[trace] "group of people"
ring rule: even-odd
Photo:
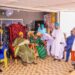
[[[72,52],[72,56],[75,60],[75,50],[74,52],[75,48],[75,28],[72,29],[71,36],[70,36],[67,38],[66,39],[63,32],[62,32],[58,23],[55,23],[55,27],[52,32],[51,34],[48,34],[45,27],[44,28],[44,24],[38,24],[38,29],[35,33],[35,31],[29,31],[28,34],[28,39],[24,39],[23,37],[23,33],[21,32],[19,32],[19,37],[14,40],[13,45],[13,46],[15,50],[15,55],[20,57],[22,61],[23,64],[26,65],[28,64],[26,63],[32,63],[37,64],[35,61],[35,54],[38,53],[38,56],[43,59],[48,55],[48,56],[52,56],[54,58],[54,62],[56,60],[61,61],[64,57],[64,53],[66,49],[66,59],[65,61],[67,62],[69,58],[71,50],[73,50]],[[34,48],[31,48],[31,46],[34,46]]]
[[[45,28],[42,26],[41,25],[38,29],[38,32],[40,32],[42,36],[41,39],[42,40],[47,42],[46,46],[47,54],[49,57],[51,55],[54,59],[55,60],[59,60],[59,61],[65,56],[63,56],[65,45],[66,47],[66,42],[63,32],[62,32],[58,23],[55,23],[55,27],[52,32],[53,33],[49,34],[47,33]]]
[[[63,33],[60,28],[59,24],[57,23],[55,23],[55,27],[52,32],[51,34],[48,34],[45,27],[44,28],[44,24],[38,24],[38,29],[35,33],[35,31],[30,31],[28,34],[28,39],[23,38],[24,35],[23,32],[20,31],[18,34],[19,34],[19,37],[15,39],[12,45],[14,47],[15,55],[15,56],[19,56],[22,61],[23,65],[25,65],[26,67],[27,63],[31,64],[29,63],[37,64],[35,59],[36,53],[37,53],[39,57],[43,59],[47,56],[52,56],[54,58],[54,62],[56,60],[61,61],[64,57],[64,52],[66,49],[66,59],[65,61],[67,62],[69,58],[70,54],[71,51],[72,55],[72,60],[74,60],[75,62],[75,28],[73,28],[71,32],[71,36],[70,36],[67,38],[66,39]],[[33,47],[35,48],[32,48]]]
[[[43,28],[42,30],[40,26],[38,30],[43,36],[42,37],[43,39],[41,40],[46,40],[47,43],[46,46],[47,53],[50,57],[50,55],[54,58],[54,62],[56,60],[61,61],[64,57],[65,55],[64,54],[66,51],[66,57],[65,62],[68,62],[70,55],[71,52],[71,57],[72,63],[74,66],[74,70],[75,68],[75,29],[74,27],[71,31],[71,35],[69,37],[65,37],[65,35],[61,30],[60,25],[59,27],[59,23],[55,23],[55,27],[52,32],[51,34],[46,33],[46,31],[44,27]],[[39,31],[39,29],[40,29],[40,30]]]

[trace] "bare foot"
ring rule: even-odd
[[[54,61],[58,60],[54,58]]]

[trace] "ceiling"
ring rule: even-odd
[[[52,12],[61,11],[75,11],[75,0],[0,0],[0,8],[2,9],[6,7],[9,8],[10,7],[14,9],[18,9],[17,8],[22,10],[26,10],[29,11],[27,10],[32,11],[44,11],[49,12],[54,11]]]

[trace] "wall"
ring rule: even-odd
[[[23,19],[24,20],[24,24],[30,24],[32,21],[37,20],[42,20],[43,18],[43,13],[41,12],[31,12],[19,11],[21,12],[14,11],[13,15],[9,17],[8,17],[1,15],[0,14],[0,18],[8,18],[6,19],[10,18],[19,19]]]
[[[67,37],[70,35],[72,29],[75,28],[75,12],[60,12],[60,24],[61,30],[65,33]]]

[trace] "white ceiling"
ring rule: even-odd
[[[6,7],[19,8],[25,10],[30,10],[35,11],[33,10],[38,11],[49,11],[47,12],[54,11],[75,11],[75,0],[0,0],[0,7],[1,5],[0,9],[1,8],[3,7],[1,6]]]

